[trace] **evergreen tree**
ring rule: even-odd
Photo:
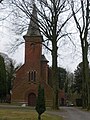
[[[6,71],[5,66],[4,59],[0,54],[0,98],[2,103],[3,98],[5,100],[6,95],[7,93],[7,89],[6,76]]]
[[[74,72],[74,77],[75,75],[74,79],[74,83],[71,87],[71,88],[73,92],[77,92],[78,95],[81,96],[82,102],[82,107],[85,108],[87,107],[87,100],[88,102],[87,95],[87,85],[85,79],[83,79],[83,62],[81,62],[77,67],[77,68]]]
[[[38,120],[41,120],[41,114],[45,112],[46,109],[45,104],[44,90],[43,86],[42,88],[41,85],[39,85],[38,91],[38,95],[36,103],[36,108],[35,108],[38,113]]]
[[[77,68],[74,72],[75,78],[74,76],[74,81],[73,88],[74,86],[74,91],[77,91],[78,94],[81,94],[82,92],[82,72],[83,74],[82,67],[82,63],[80,63],[77,67]]]
[[[10,94],[10,90],[12,89],[12,80],[14,79],[14,75],[16,70],[15,69],[14,64],[12,60],[10,60],[9,70],[8,68],[7,71],[7,82],[8,90],[8,94]]]
[[[7,66],[6,72],[7,82],[7,95],[6,102],[11,103],[11,92],[10,92],[12,88],[13,78],[14,80],[15,69],[14,64],[12,60],[10,60],[10,64],[11,65]]]

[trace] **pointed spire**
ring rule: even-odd
[[[32,15],[30,21],[30,22],[26,36],[41,36],[41,35],[38,24],[38,20],[36,8],[35,4],[33,4],[33,8]]]

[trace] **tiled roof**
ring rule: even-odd
[[[33,8],[32,15],[30,19],[30,23],[28,29],[26,36],[41,36],[41,35],[38,24],[38,20],[36,8],[35,4],[34,3]]]
[[[43,54],[41,57],[41,61],[44,62],[49,62]]]

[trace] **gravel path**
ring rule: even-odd
[[[84,111],[81,110],[74,107],[62,107],[61,109],[63,110],[59,112],[59,111],[56,112],[48,111],[49,114],[53,114],[61,116],[65,119],[63,120],[90,120],[90,112]]]

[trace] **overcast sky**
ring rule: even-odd
[[[58,52],[58,65],[59,67],[63,67],[67,69],[68,70],[73,72],[76,68],[77,66],[81,61],[81,52],[79,39],[77,34],[73,34],[72,39],[73,39],[73,43],[69,40],[66,39],[68,38],[63,38],[58,44],[59,47]],[[17,64],[22,63],[24,63],[24,58],[25,54],[24,53],[25,49],[24,48],[24,44],[23,44],[20,46],[19,47],[15,52],[11,53],[7,52],[10,50],[10,44],[12,43],[16,44],[14,42],[17,38],[16,34],[12,31],[12,28],[14,28],[10,22],[11,21],[9,20],[13,18],[10,18],[5,20],[4,21],[0,21],[0,52],[6,53],[7,55],[15,60],[16,60]],[[72,33],[75,33],[75,24],[72,23],[74,22],[70,22],[65,29],[67,31],[72,31]],[[46,57],[48,61],[49,59],[49,64],[51,67],[51,55],[49,51],[47,51],[44,47],[43,50],[43,55],[44,53]],[[7,16],[7,12],[6,11],[4,12],[5,14],[2,14],[3,19],[6,13],[6,17]],[[19,36],[22,38],[23,36],[24,35]],[[1,14],[3,12],[1,11],[0,11]]]
[[[67,41],[63,40],[65,41],[61,43],[63,44],[60,44],[58,52],[58,65],[59,67],[63,67],[67,69],[68,70],[73,72],[76,68],[77,66],[81,61],[80,43],[79,43],[77,39],[76,39],[74,43],[76,44],[76,46],[72,45],[73,44],[69,41],[68,43],[63,43]],[[24,44],[20,45],[18,49],[15,52],[11,53],[7,52],[10,50],[10,45],[8,44],[11,44],[16,38],[15,34],[8,28],[4,27],[4,24],[6,27],[6,23],[4,22],[2,22],[2,26],[0,28],[0,52],[6,53],[7,55],[15,60],[16,60],[17,64],[22,63],[24,63],[24,55],[25,57],[24,50],[25,52],[24,46],[25,48]],[[47,49],[43,47],[43,55],[44,53],[47,59],[48,61],[49,59],[49,64],[51,67],[51,54],[50,52],[46,50]],[[23,35],[20,36],[23,37]],[[75,37],[77,37],[76,34]]]

